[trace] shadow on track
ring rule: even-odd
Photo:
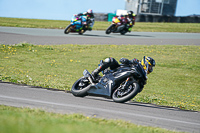
[[[70,36],[71,35],[81,37],[85,36],[92,37],[109,37],[107,38],[113,37],[108,35],[104,35],[90,34],[86,34],[86,33],[81,35],[77,34],[73,33],[75,34],[71,33],[73,34],[67,34]]]
[[[119,104],[131,106],[137,106],[145,108],[152,108],[165,110],[178,111],[186,111],[197,112],[199,111],[186,110],[182,110],[178,108],[166,106],[162,106],[154,104],[144,103],[137,102],[131,101],[124,103],[117,103],[113,101],[111,100],[113,99],[109,99],[101,97],[86,97],[84,98],[95,100],[107,102],[110,102],[114,104]]]
[[[113,37],[111,36],[105,35],[101,35],[89,34],[84,34],[81,36],[88,36],[101,37]]]
[[[126,34],[123,36],[129,36],[142,37],[149,37],[153,38],[155,36],[142,35],[130,34]]]
[[[88,36],[93,37],[105,37],[110,38],[123,37],[145,37],[154,38],[154,36],[142,35],[131,34],[127,34],[123,35],[119,34],[115,33],[117,34],[102,35],[92,34],[85,34],[81,35],[77,34],[73,34],[73,35],[80,36],[80,37],[83,36],[87,36],[90,37]]]
[[[123,35],[122,35],[119,33],[114,33],[109,35],[112,35],[124,37],[132,37],[130,36],[135,37],[147,37],[154,38],[154,36],[144,35],[140,35],[132,33],[130,35],[130,33]]]

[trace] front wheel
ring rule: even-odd
[[[109,26],[106,31],[106,34],[110,34],[114,29],[115,25],[113,24]]]
[[[71,23],[70,25],[69,25],[65,28],[64,33],[67,34],[71,31],[72,27]]]
[[[135,97],[139,92],[140,88],[139,84],[137,83],[133,83],[131,84],[127,87],[123,89],[121,89],[123,85],[123,82],[113,93],[112,97],[113,101],[120,103],[123,103],[128,101]]]
[[[73,84],[73,85],[71,89],[71,91],[74,96],[81,97],[87,96],[87,92],[90,88],[91,85],[89,81],[83,77],[79,79]]]

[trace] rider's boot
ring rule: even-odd
[[[128,28],[128,32],[131,32],[132,28]]]
[[[99,73],[109,67],[108,64],[104,64],[106,63],[103,64],[93,71],[92,72],[91,74],[94,78],[95,80],[97,78]]]
[[[113,58],[109,57],[110,58],[107,58],[103,61],[102,62],[100,66],[91,73],[91,75],[95,78],[97,78],[99,73],[102,71],[103,71],[109,67],[110,67],[111,71],[112,70],[116,68],[120,66],[119,65],[117,61]]]
[[[88,30],[91,31],[92,31],[92,27],[90,23],[88,25]]]
[[[93,71],[92,71],[91,75],[93,82],[97,83],[98,81],[98,73],[100,72],[98,68],[96,69]]]
[[[95,78],[96,78],[100,71],[100,69],[99,68],[95,69],[94,71],[92,71],[91,75]]]

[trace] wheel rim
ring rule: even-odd
[[[107,33],[110,33],[112,31],[109,29],[108,28]]]
[[[111,26],[111,27],[107,29],[106,33],[111,33],[114,28],[114,26]]]
[[[119,97],[123,97],[129,94],[134,90],[134,86],[132,85],[131,85],[125,89],[121,89],[121,85],[115,92],[116,97],[121,98]]]
[[[85,85],[80,86],[81,82],[80,80],[75,87],[76,90],[81,90],[88,86],[90,84],[86,83],[81,83]]]
[[[68,34],[70,32],[72,27],[69,27],[67,30]]]

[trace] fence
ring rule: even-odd
[[[200,23],[200,16],[194,16],[182,17],[168,16],[152,15],[137,15],[136,18],[136,22],[168,22],[183,23]],[[96,13],[94,14],[95,16],[95,20],[98,21],[111,21],[113,16],[115,15],[110,13],[109,14],[101,13]]]
[[[196,16],[192,17],[187,16],[189,17],[181,17],[169,16],[165,16],[149,15],[138,15],[136,18],[136,22],[169,22],[184,23],[200,23],[200,17]]]

